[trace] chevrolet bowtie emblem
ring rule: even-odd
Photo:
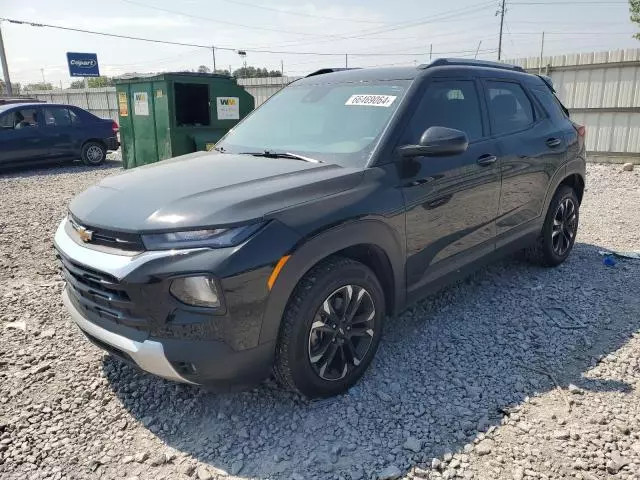
[[[84,227],[80,226],[79,225],[76,229],[76,230],[81,240],[86,243],[91,241],[93,236],[93,231],[89,230]]]

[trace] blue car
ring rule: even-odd
[[[118,124],[111,119],[102,119],[78,107],[61,104],[27,103],[20,103],[0,106],[0,167],[17,166],[40,163],[56,162],[81,158],[86,165],[94,166],[102,164],[106,157],[107,151],[117,150],[119,146],[118,133]]]

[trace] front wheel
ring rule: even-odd
[[[91,166],[97,166],[102,164],[106,158],[106,149],[104,145],[98,142],[93,141],[89,141],[83,145],[81,152],[81,158],[84,164]]]
[[[556,192],[550,204],[540,236],[535,245],[526,250],[526,254],[529,260],[542,266],[553,267],[557,266],[564,262],[570,254],[574,245],[577,233],[579,221],[579,202],[573,189],[563,185]]]
[[[345,391],[357,382],[373,359],[381,337],[385,306],[384,295],[380,284],[374,273],[364,264],[346,258],[332,257],[318,265],[305,275],[294,290],[284,315],[279,335],[274,371],[276,377],[281,385],[309,397],[325,397],[335,395]]]

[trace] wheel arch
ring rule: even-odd
[[[405,303],[404,262],[404,246],[390,226],[379,220],[362,220],[331,228],[301,243],[293,252],[275,282],[269,296],[263,317],[260,344],[277,339],[280,323],[290,298],[299,281],[316,265],[331,256],[341,256],[364,263],[375,273],[382,286],[388,313],[394,313]]]

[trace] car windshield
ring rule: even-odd
[[[394,80],[369,83],[347,84],[291,85],[274,96],[226,135],[217,145],[217,149],[225,153],[292,153],[319,161],[353,167],[365,167],[378,141],[402,100],[410,82],[406,80]]]

